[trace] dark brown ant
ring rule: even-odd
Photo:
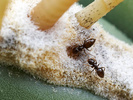
[[[95,42],[96,39],[90,38],[92,39],[86,40],[84,41],[83,45],[80,45],[72,49],[74,50],[72,51],[75,55],[76,54],[81,51],[85,48],[87,49],[91,47]]]
[[[104,72],[105,68],[103,67],[98,68],[99,64],[98,65],[96,60],[91,58],[92,59],[88,59],[88,63],[90,64],[93,69],[94,67],[94,69],[99,77],[102,78],[104,77]]]

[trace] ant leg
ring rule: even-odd
[[[89,54],[89,58],[95,59],[96,57],[90,53],[88,51],[87,53]],[[90,56],[91,56],[91,57],[90,58]]]
[[[101,63],[98,64],[98,65],[99,66]],[[102,68],[104,67],[99,67]]]
[[[84,66],[88,66],[88,64],[83,64]]]
[[[93,55],[86,51],[89,51],[85,49],[83,49],[85,54],[88,55],[89,58],[91,54],[92,57]]]
[[[93,73],[92,72],[95,70],[94,67],[92,71],[91,72],[91,76]]]
[[[94,68],[89,64],[82,64],[85,66],[91,66],[89,67]]]
[[[94,69],[90,72],[92,72],[96,69],[92,68]]]
[[[88,55],[85,49],[83,49],[84,53]]]

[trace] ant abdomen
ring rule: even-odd
[[[86,48],[89,48],[94,44],[96,39],[90,38],[92,39],[86,40],[85,40],[83,45],[85,49]]]
[[[104,77],[104,70],[102,68],[98,68],[96,71],[97,75],[102,78]]]

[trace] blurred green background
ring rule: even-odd
[[[105,99],[99,96],[93,95],[95,94],[90,91],[81,89],[65,87],[61,86],[57,86],[48,84],[45,82],[32,77],[32,76],[11,66],[1,65],[0,66],[0,100],[105,100]],[[133,24],[133,15],[132,10],[133,12],[133,5],[132,7],[133,1],[133,0],[126,0],[109,13],[103,18],[98,21],[103,25],[103,26],[106,31],[110,32],[110,34],[111,34],[117,37],[117,38],[130,44],[132,44],[133,36],[132,34],[133,32],[132,28]],[[85,6],[92,2],[94,0],[81,0],[78,2],[82,4]]]

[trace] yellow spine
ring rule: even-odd
[[[51,28],[56,22],[64,13],[73,3],[77,1],[78,0],[42,0],[32,11],[31,13],[32,21],[34,21],[35,25],[38,25],[39,27],[39,29],[44,30]]]
[[[4,16],[4,13],[6,9],[7,3],[8,5],[9,0],[0,0],[0,28],[1,28],[3,16]]]
[[[82,27],[89,28],[98,20],[105,15],[116,6],[124,0],[96,0],[82,10],[75,14],[76,17],[78,21]]]

